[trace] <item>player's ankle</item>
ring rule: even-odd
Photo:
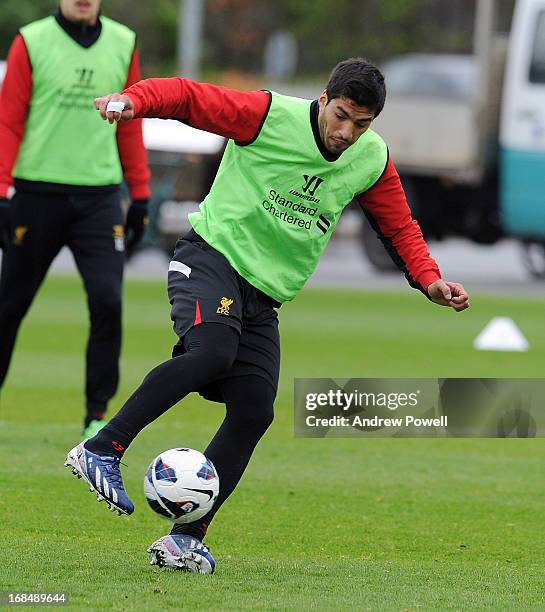
[[[88,400],[86,403],[86,412],[84,420],[84,429],[88,427],[92,420],[96,420],[100,421],[104,419],[107,408],[106,404],[101,402],[99,403]]]
[[[169,535],[189,535],[201,541],[202,542],[204,540],[208,526],[206,523],[192,524],[174,524],[172,529]]]
[[[130,439],[126,436],[108,424],[93,437],[85,442],[84,447],[89,451],[100,456],[113,455],[121,458],[130,443]]]

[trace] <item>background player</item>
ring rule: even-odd
[[[11,46],[0,101],[0,245],[3,249],[0,289],[0,388],[5,381],[19,327],[52,261],[65,244],[71,249],[86,290],[90,315],[90,331],[86,355],[86,412],[83,425],[85,438],[92,435],[103,425],[103,416],[118,384],[118,364],[121,342],[121,289],[124,260],[124,226],[129,232],[128,249],[141,238],[145,227],[150,176],[142,137],[141,120],[121,125],[117,130],[104,130],[92,104],[92,98],[105,90],[127,87],[141,79],[135,33],[124,26],[99,15],[101,0],[61,0],[57,14],[23,27]],[[132,204],[125,219],[121,206],[119,185],[124,175],[130,190]],[[15,182],[15,196],[8,202],[8,189]]]

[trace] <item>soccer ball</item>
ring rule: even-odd
[[[211,461],[198,451],[188,448],[176,448],[165,451],[153,460],[147,470],[144,480],[144,493],[151,509],[164,518],[178,524],[192,522],[202,517],[210,511],[218,497],[219,489],[219,477]]]

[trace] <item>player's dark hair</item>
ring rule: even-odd
[[[374,112],[375,117],[379,115],[385,103],[386,91],[383,75],[379,69],[368,61],[362,58],[349,58],[338,63],[332,71],[326,87],[328,102],[335,98],[346,97],[359,106],[363,106]]]

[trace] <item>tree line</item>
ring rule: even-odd
[[[476,0],[334,0],[221,0],[203,0],[205,4],[205,19],[202,62],[204,74],[213,75],[232,70],[259,76],[263,70],[263,55],[268,35],[279,30],[287,30],[295,36],[298,48],[297,77],[322,76],[340,59],[351,56],[365,56],[378,63],[393,55],[410,52],[441,52],[462,53],[471,51],[473,23]],[[176,70],[176,46],[180,0],[158,0],[139,2],[132,0],[104,0],[102,6],[105,14],[130,26],[136,31],[145,76],[174,74]],[[0,58],[5,57],[12,39],[22,25],[54,12],[58,4],[57,0],[3,0],[0,4]],[[498,0],[499,28],[508,29],[514,0]]]

